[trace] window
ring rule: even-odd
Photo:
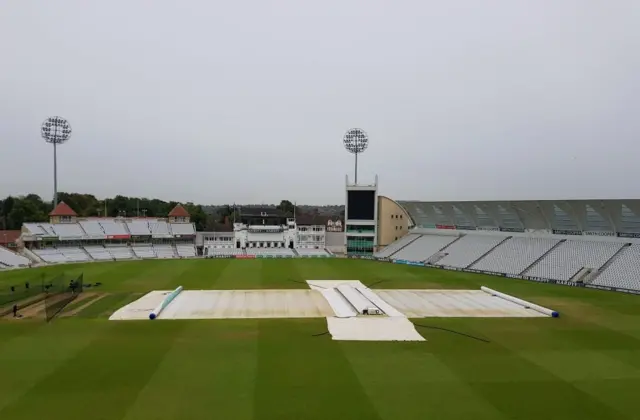
[[[401,219],[403,219],[403,215],[401,213],[400,218]]]
[[[396,242],[398,239],[398,237],[395,237]]]
[[[391,216],[391,219],[395,218],[394,217],[393,213]]]

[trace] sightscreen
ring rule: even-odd
[[[347,200],[347,219],[356,220],[374,220],[375,208],[375,190],[370,190],[368,191],[348,191]]]

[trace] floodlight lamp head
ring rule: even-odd
[[[353,154],[358,154],[363,152],[367,149],[369,140],[367,133],[363,130],[359,128],[353,128],[348,130],[345,134],[343,138],[343,142],[346,150]]]
[[[47,143],[56,144],[62,144],[69,140],[72,132],[71,126],[66,119],[58,116],[48,117],[43,123],[41,127],[41,134]]]

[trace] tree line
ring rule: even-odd
[[[179,202],[136,197],[129,197],[118,195],[112,198],[100,199],[90,194],[58,192],[58,200],[67,204],[81,217],[165,217]],[[24,222],[48,222],[49,218],[48,214],[53,210],[52,203],[48,201],[43,201],[41,197],[35,194],[30,194],[23,196],[8,196],[0,201],[0,230],[19,230]],[[231,223],[235,217],[240,218],[240,206],[226,205],[217,207],[215,211],[207,211],[205,206],[188,202],[182,204],[191,216],[191,220],[196,226],[196,230],[207,231],[219,230],[221,224]],[[275,208],[290,218],[294,212],[294,204],[288,200],[283,200]]]

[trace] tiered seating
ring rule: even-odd
[[[226,248],[219,247],[221,248],[209,248],[209,253],[208,255],[216,256],[217,255],[224,256],[228,256],[245,255],[245,253],[243,249],[237,248]]]
[[[421,235],[415,234],[409,234],[390,244],[380,251],[374,254],[375,257],[381,258],[385,258],[389,257],[396,252],[411,242],[415,239]]]
[[[193,224],[189,223],[172,223],[171,226],[171,232],[175,235],[195,235],[195,230]]]
[[[152,234],[149,227],[148,221],[144,220],[133,220],[126,223],[128,229],[131,235],[147,236]]]
[[[107,250],[104,246],[94,245],[90,245],[92,246],[86,245],[88,246],[84,246],[85,249],[94,260],[103,260],[101,261],[109,260],[113,260],[113,256]]]
[[[322,249],[304,248],[295,249],[299,256],[329,256],[329,254],[326,250]]]
[[[108,236],[127,235],[129,234],[124,223],[120,221],[109,220],[105,219],[106,220],[100,220],[99,222],[103,229],[105,234]]]
[[[293,250],[288,248],[247,248],[245,252],[249,255],[263,255],[284,256],[295,256]]]
[[[158,258],[164,258],[162,259],[171,258],[175,258],[176,256],[172,245],[164,244],[154,244],[153,247]]]
[[[604,286],[622,288],[640,290],[640,245],[634,244],[623,250],[601,274],[596,277],[592,284],[600,285]]]
[[[46,236],[47,232],[39,225],[41,224],[33,223],[25,223],[24,226],[32,235],[42,236]]]
[[[393,259],[398,259],[412,261],[423,261],[439,251],[446,246],[458,238],[455,236],[423,235],[409,245],[393,255]]]
[[[70,261],[57,249],[53,248],[46,248],[42,249],[33,249],[32,251],[37,255],[43,260],[48,263],[65,263]]]
[[[76,223],[65,223],[63,224],[56,224],[52,226],[53,230],[56,232],[60,239],[81,239],[86,238],[87,235],[80,225]]]
[[[101,225],[100,225],[98,221],[92,221],[80,221],[79,223],[82,228],[86,233],[89,238],[96,239],[103,239],[105,236],[105,232]]]
[[[142,258],[157,258],[157,256],[152,245],[150,244],[136,244],[132,246],[132,250],[137,257]]]
[[[177,244],[176,247],[177,252],[179,257],[194,257],[196,256],[196,252],[195,247],[191,244]]]
[[[154,222],[149,222],[149,226],[151,230],[153,238],[154,237],[160,237],[158,238],[167,237],[171,237],[171,234],[169,230],[169,225],[164,221],[158,221]]]
[[[436,265],[460,268],[466,268],[497,245],[507,237],[503,236],[492,236],[474,235],[470,234],[463,237],[448,247],[443,252],[447,255],[436,263]]]
[[[30,262],[28,258],[22,256],[2,247],[0,247],[0,263],[5,266],[10,267],[25,266],[29,265]]]
[[[91,261],[91,258],[86,254],[82,248],[76,247],[61,247],[57,249],[67,260],[69,262],[78,262]]]
[[[120,245],[107,245],[106,248],[113,258],[117,260],[125,260],[132,259],[135,257],[131,250],[128,246]]]
[[[526,275],[551,279],[568,281],[584,268],[599,269],[624,245],[622,243],[608,242],[576,241],[569,240],[559,245],[527,271]]]
[[[500,245],[490,253],[472,266],[471,268],[481,270],[516,275],[521,273],[555,245],[560,241],[558,239],[544,238],[535,238],[513,237]]]

